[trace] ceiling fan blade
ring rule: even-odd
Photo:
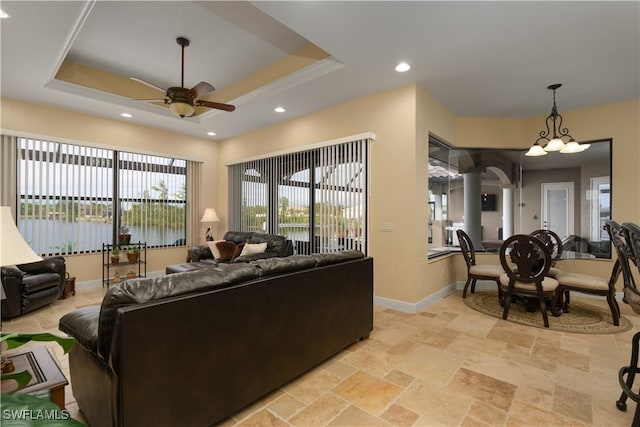
[[[169,99],[165,98],[158,98],[156,99],[132,99],[132,101],[139,102],[162,102],[167,103]]]
[[[198,97],[203,96],[215,90],[215,88],[210,84],[206,82],[200,82],[192,88],[190,89],[190,93],[191,93],[193,97]]]
[[[226,111],[231,112],[235,110],[235,106],[234,105],[221,103],[202,100],[199,100],[195,102],[196,107],[197,106],[202,106]]]
[[[130,79],[137,82],[145,85],[152,88],[162,92],[166,92],[166,89],[163,89],[157,86],[142,79],[135,77],[130,77]]]

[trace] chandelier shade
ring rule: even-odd
[[[572,153],[579,153],[589,148],[589,144],[580,144],[571,136],[567,127],[563,127],[563,118],[558,112],[556,102],[556,90],[562,86],[561,84],[553,84],[546,87],[553,92],[553,104],[551,112],[545,121],[545,129],[540,132],[538,138],[526,154],[528,156],[540,156],[550,152],[559,152],[563,154]],[[567,139],[566,144],[563,138]]]
[[[193,105],[189,103],[180,101],[175,101],[171,103],[169,107],[172,112],[182,118],[186,117],[190,117],[196,111]]]

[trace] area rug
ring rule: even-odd
[[[613,325],[611,315],[607,305],[605,309],[578,301],[571,300],[570,313],[564,313],[558,317],[553,317],[549,311],[549,329],[558,331],[585,334],[607,334],[624,332],[632,328],[632,323],[622,315],[620,319],[620,326]],[[468,294],[464,301],[467,306],[482,313],[501,319],[503,310],[498,301],[497,292],[477,292]],[[541,311],[531,312],[526,311],[524,305],[519,303],[511,303],[507,321],[534,327],[544,328]]]

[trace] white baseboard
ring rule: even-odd
[[[424,310],[424,309],[457,290],[464,290],[465,281],[458,281],[450,284],[436,292],[415,303],[411,303],[403,301],[378,296],[374,296],[374,304],[386,308],[412,314],[416,314]],[[476,284],[476,291],[495,291],[497,287],[495,281],[485,280],[479,280]],[[586,294],[576,292],[576,294],[589,298],[602,298],[602,296]],[[616,298],[620,303],[622,300],[623,292],[616,292]]]
[[[378,296],[374,296],[374,304],[383,307],[407,313],[414,314],[421,312],[427,307],[435,303],[441,299],[452,293],[456,290],[457,283],[455,282],[426,297],[416,303],[410,303],[398,300]]]

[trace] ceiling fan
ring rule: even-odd
[[[215,90],[213,86],[206,82],[201,82],[190,89],[184,88],[184,49],[191,44],[189,40],[183,37],[178,37],[176,40],[182,49],[182,62],[181,83],[181,87],[171,87],[166,90],[144,80],[136,77],[130,77],[130,79],[148,86],[162,92],[166,92],[165,98],[153,99],[137,99],[134,101],[153,102],[163,102],[168,105],[172,112],[182,118],[187,117],[195,116],[195,107],[204,107],[217,109],[231,112],[235,110],[235,106],[233,105],[197,99],[196,98],[203,96]]]

